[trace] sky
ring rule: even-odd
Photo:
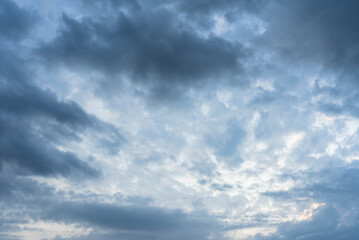
[[[166,0],[51,0],[0,0],[0,240],[206,240],[355,240],[359,235],[359,68],[359,1],[353,0]]]

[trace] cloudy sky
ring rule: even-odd
[[[359,0],[309,0],[286,1],[280,0],[70,0],[0,0],[0,240],[144,240],[148,239],[169,240],[296,240],[355,240],[359,234],[359,17]]]

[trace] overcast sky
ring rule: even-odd
[[[184,240],[296,240],[355,240],[359,235],[359,0],[299,0],[295,1],[273,0],[62,0],[0,0],[0,240]]]

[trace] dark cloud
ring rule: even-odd
[[[184,87],[189,86],[199,86],[209,81],[220,81],[223,76],[229,79],[236,79],[241,68],[239,60],[247,53],[239,43],[232,43],[217,37],[211,36],[207,38],[200,37],[195,31],[178,20],[170,11],[163,9],[154,11],[144,12],[140,14],[126,15],[121,12],[116,20],[108,19],[100,22],[95,20],[85,19],[78,21],[65,15],[63,17],[64,26],[54,40],[44,45],[39,49],[39,53],[47,60],[53,63],[62,63],[70,67],[100,70],[104,73],[111,75],[111,79],[119,79],[113,75],[125,76],[134,81],[144,84],[152,89],[152,94],[159,96],[171,96]]]
[[[21,239],[20,237],[16,237],[13,233],[21,230],[19,224],[28,224],[30,219],[36,219],[39,211],[39,206],[43,209],[47,208],[49,201],[53,200],[55,190],[47,185],[39,183],[30,178],[16,175],[11,169],[7,168],[6,171],[1,172],[0,177],[0,230],[4,235],[0,235],[0,239]]]
[[[0,0],[0,76],[0,239],[13,239],[8,233],[21,231],[19,224],[41,221],[69,224],[94,229],[90,234],[68,239],[223,239],[223,231],[246,227],[276,226],[278,231],[268,236],[256,235],[253,240],[330,239],[356,239],[359,234],[359,168],[354,159],[352,163],[345,162],[340,155],[356,156],[359,147],[355,143],[341,144],[334,156],[313,157],[316,149],[324,150],[344,127],[346,119],[332,120],[338,129],[316,129],[312,122],[317,110],[327,115],[359,117],[358,74],[359,53],[358,14],[359,3],[353,0],[333,1],[310,0],[296,1],[203,0],[191,1],[126,0],[82,1],[81,6],[69,1],[55,3],[67,10],[58,20],[62,10],[56,10],[56,17],[43,19],[42,28],[60,26],[56,36],[47,42],[23,41],[33,28],[37,16],[11,1]],[[154,98],[164,104],[170,99],[177,99],[168,111],[150,112],[149,104],[133,112],[120,111],[125,122],[139,146],[132,146],[122,155],[117,155],[124,139],[117,128],[88,113],[77,102],[62,99],[54,92],[35,84],[36,72],[40,68],[50,75],[49,66],[61,71],[77,71],[86,82],[97,78],[102,89],[93,89],[111,110],[123,103],[129,108],[127,100],[109,101],[109,93],[131,90],[130,99],[144,96]],[[147,198],[117,194],[99,195],[81,188],[86,178],[100,180],[101,171],[92,166],[92,156],[86,156],[87,151],[119,157],[123,175],[110,185],[132,192],[141,189],[142,194],[150,193],[139,184],[150,180],[149,185],[162,182],[153,195],[162,194],[160,187],[177,192],[179,187],[189,189],[173,176],[169,179],[155,168],[179,159],[166,146],[173,146],[180,150],[181,166],[173,174],[187,170],[193,174],[200,186],[193,186],[183,200],[191,203],[195,210],[190,213],[153,206],[167,203]],[[229,190],[248,190],[250,194],[288,182],[295,183],[289,191],[266,192],[252,203],[236,211],[227,208],[224,216],[211,216],[195,209],[214,206],[214,200],[223,199],[228,208],[235,199],[225,193]],[[216,112],[218,108],[211,104],[209,115],[198,117],[196,108],[207,101],[212,104],[212,97],[217,91],[245,78],[258,84],[248,84],[248,91],[232,91],[234,108]],[[286,204],[304,210],[314,202],[326,204],[313,210],[313,219],[277,224],[284,219],[274,214],[261,212],[262,201],[268,200],[277,209]],[[253,159],[253,170],[238,169],[238,173],[263,180],[259,173],[268,166],[268,185],[263,188],[262,183],[224,184],[216,178],[242,163]],[[188,116],[193,117],[193,135],[203,130],[206,119],[218,119],[202,138],[192,138],[212,148],[216,161],[207,159],[208,153],[195,155],[201,150],[192,145],[185,132],[178,131],[192,120],[181,121]],[[250,137],[268,144],[268,149],[253,154],[240,148],[246,137]],[[73,185],[72,191],[57,189],[37,181],[48,182],[48,177],[66,177]],[[207,34],[214,30],[215,16],[224,17],[232,29],[220,36]],[[283,147],[289,132],[304,132],[302,141],[288,151]],[[68,149],[75,149],[83,140],[88,145],[83,158]],[[111,158],[107,163],[111,173],[106,182],[116,173],[117,158]],[[129,177],[135,189],[121,185],[120,180]],[[176,111],[172,120],[166,116],[181,107],[186,111],[193,110],[193,114]],[[279,168],[276,159],[288,156],[283,168]],[[132,124],[131,120],[143,109],[143,115]],[[268,79],[271,83],[268,89],[260,84]],[[202,203],[201,190],[210,198]],[[263,23],[263,32],[252,30]],[[232,39],[246,39],[246,46]],[[282,171],[290,171],[277,179],[276,174]],[[146,140],[155,140],[145,149]],[[260,118],[251,120],[254,111]],[[167,187],[175,181],[176,189]],[[234,225],[231,220],[241,222],[245,224]],[[222,219],[227,228],[216,221]],[[280,209],[279,215],[285,215],[284,209]],[[356,133],[348,141],[355,141]],[[100,181],[97,186],[107,188]],[[229,115],[236,117],[227,121]],[[91,189],[96,185],[86,185]],[[130,161],[140,155],[138,160]]]
[[[83,222],[95,226],[118,230],[151,231],[175,230],[182,227],[191,228],[195,228],[195,226],[202,223],[189,219],[188,216],[180,211],[173,211],[150,207],[128,206],[122,206],[94,203],[82,203],[70,202],[68,203],[61,204],[48,213],[49,218],[54,219],[72,222]]]
[[[82,195],[73,192],[70,196],[72,200],[66,200],[62,197],[70,193],[59,192],[45,184],[41,184],[26,177],[6,173],[0,176],[0,186],[3,187],[0,193],[0,210],[6,210],[6,214],[0,214],[2,229],[8,231],[16,228],[18,223],[27,223],[31,220],[38,221],[46,221],[69,224],[76,224],[77,226],[90,227],[94,230],[91,234],[80,237],[79,239],[94,239],[96,235],[101,239],[186,239],[206,239],[213,232],[221,230],[220,226],[213,217],[201,212],[185,213],[179,210],[173,210],[148,206],[146,202],[142,199],[135,196],[126,198],[120,197],[116,201],[123,203],[104,203],[100,200],[103,196],[92,194]]]
[[[17,168],[21,174],[55,175],[60,174],[65,176],[74,171],[86,176],[96,176],[100,173],[91,167],[86,163],[77,158],[75,154],[58,150],[50,140],[57,126],[57,137],[72,137],[77,136],[76,132],[81,129],[91,126],[97,119],[85,113],[76,103],[72,102],[67,103],[59,101],[54,93],[44,91],[36,87],[31,83],[31,79],[26,75],[29,73],[23,65],[20,65],[25,62],[10,52],[5,50],[1,50],[0,78],[0,142],[2,147],[0,150],[0,162],[9,164]]]
[[[47,196],[51,198],[56,190],[44,184],[39,183],[25,176],[18,176],[9,169],[7,171],[2,173],[0,177],[0,187],[1,185],[0,198],[2,199],[2,203],[5,203],[9,205],[15,204],[30,202],[34,200],[39,203],[37,198],[42,198],[47,201]]]
[[[85,162],[81,160],[73,153],[66,151],[59,151],[55,145],[65,143],[69,140],[73,140],[77,141],[81,140],[80,136],[85,130],[90,129],[101,132],[96,140],[98,145],[102,145],[107,144],[109,152],[114,153],[118,152],[119,146],[123,141],[123,137],[114,126],[103,122],[94,116],[87,114],[77,103],[70,101],[62,101],[57,98],[56,94],[47,90],[42,90],[33,84],[31,73],[26,67],[26,61],[18,57],[10,51],[1,49],[0,64],[0,123],[0,140],[2,147],[0,150],[0,162],[5,162],[15,167],[23,174],[56,175],[61,175],[66,176],[73,172],[77,172],[77,176],[98,176],[99,172],[91,167]]]
[[[0,0],[0,38],[11,40],[21,40],[26,36],[33,26],[36,20],[35,14],[17,6],[17,4],[12,1],[8,0]]]
[[[348,164],[337,162],[339,159],[325,159],[324,157],[319,160],[328,162],[325,166],[317,170],[313,169],[313,170],[304,172],[300,171],[286,177],[297,181],[302,180],[304,181],[291,191],[285,192],[277,192],[265,193],[271,196],[280,197],[291,197],[293,198],[306,196],[318,200],[331,203],[339,203],[345,199],[347,203],[350,199],[355,199],[359,198],[359,186],[356,184],[359,180],[359,164],[354,161],[352,163]]]
[[[310,171],[296,174],[301,178],[305,180],[302,187],[298,187],[286,192],[278,192],[266,193],[266,195],[274,198],[278,198],[287,201],[298,201],[304,197],[326,204],[313,211],[313,219],[296,222],[288,222],[280,225],[276,233],[268,237],[258,236],[254,239],[264,239],[269,240],[282,239],[286,240],[295,239],[303,239],[307,240],[322,239],[356,239],[358,235],[359,217],[359,189],[358,185],[359,177],[359,171],[358,164],[354,162],[352,164],[344,165],[329,166],[318,171]]]
[[[29,83],[27,79],[17,79],[1,80],[0,95],[0,109],[4,112],[22,117],[34,116],[40,116],[52,118],[61,123],[68,124],[75,126],[87,126],[92,124],[96,121],[95,117],[88,115],[79,105],[74,102],[65,102],[59,101],[57,97],[53,92],[41,90]]]
[[[206,239],[214,230],[219,231],[219,225],[210,217],[204,214],[186,214],[178,210],[170,210],[144,206],[123,206],[111,204],[72,203],[68,202],[59,205],[47,213],[49,215],[44,218],[59,221],[63,221],[69,223],[79,223],[96,229],[100,232],[107,229],[107,234],[102,234],[102,238],[111,239],[113,238],[130,239]],[[93,239],[93,233],[87,236],[82,239]]]
[[[303,60],[313,58],[317,60],[322,60],[332,67],[336,67],[357,62],[358,58],[358,47],[359,35],[356,30],[359,25],[358,16],[355,9],[358,7],[358,2],[354,0],[347,0],[339,2],[335,1],[306,0],[304,1],[272,1],[266,9],[264,15],[265,19],[269,22],[267,30],[261,38],[270,43],[272,47],[280,53]]]
[[[23,174],[54,175],[60,174],[66,176],[73,172],[87,176],[98,176],[99,172],[91,167],[85,162],[81,161],[76,155],[70,152],[62,152],[45,141],[47,140],[36,134],[36,130],[31,129],[32,127],[23,122],[22,122],[10,117],[0,117],[0,121],[1,125],[0,130],[0,143],[2,147],[0,150],[0,161],[5,162],[15,167]]]
[[[288,223],[280,225],[276,233],[270,236],[266,237],[259,235],[256,236],[255,239],[262,240],[275,240],[279,239],[288,240],[296,239],[311,240],[334,240],[341,239],[352,240],[356,239],[359,233],[358,228],[358,219],[354,220],[351,225],[347,226],[341,226],[340,221],[340,214],[336,211],[334,207],[328,206],[329,207],[324,207],[315,213],[315,215],[312,220],[308,221],[304,221],[296,223]]]
[[[260,16],[266,21],[266,31],[252,41],[264,52],[269,52],[274,54],[273,62],[278,61],[271,67],[274,68],[280,66],[291,69],[302,69],[302,72],[313,73],[318,77],[317,82],[329,82],[334,91],[326,92],[325,97],[327,102],[319,102],[316,108],[320,111],[331,114],[350,115],[357,116],[358,108],[352,96],[356,94],[356,90],[359,86],[357,81],[359,74],[357,66],[359,62],[359,35],[357,30],[359,27],[359,19],[356,10],[359,6],[358,1],[352,0],[347,0],[338,2],[333,0],[325,1],[316,0],[312,1],[308,0],[300,1],[270,1],[262,10]],[[315,86],[313,93],[315,95],[319,94],[323,95],[323,90],[329,88],[326,86]],[[343,106],[335,104],[345,99]],[[290,82],[288,86],[293,89],[295,83]],[[298,83],[303,83],[303,81],[295,81]],[[288,82],[278,80],[277,82]],[[328,102],[331,98],[333,102]]]

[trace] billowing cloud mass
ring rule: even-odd
[[[309,0],[298,1],[200,0],[152,0],[52,1],[0,0],[0,240],[88,240],[151,239],[306,240],[357,239],[359,231],[359,46],[359,2],[352,0],[335,1]]]

